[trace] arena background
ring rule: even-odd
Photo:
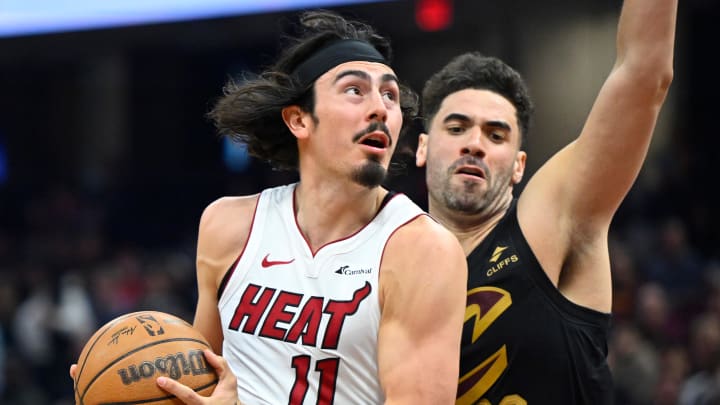
[[[88,336],[103,323],[120,314],[141,309],[162,310],[192,320],[195,299],[194,248],[201,209],[220,196],[253,193],[265,187],[295,180],[294,174],[274,171],[218,137],[205,115],[228,78],[268,64],[277,52],[279,35],[298,12],[293,4],[286,10],[190,20],[0,37],[0,404],[71,404],[72,384],[67,372]],[[676,404],[697,394],[720,389],[720,281],[716,152],[720,142],[716,128],[719,87],[717,56],[719,4],[711,0],[681,0],[674,81],[642,173],[617,215],[610,234],[614,286],[614,324],[609,356],[617,384],[617,404]],[[616,21],[621,1],[575,0],[538,1],[410,0],[323,6],[369,22],[391,38],[395,49],[395,69],[402,81],[420,90],[424,79],[458,53],[474,49],[506,59],[527,78],[538,109],[527,147],[530,173],[578,133],[596,95],[613,62]],[[423,176],[410,164],[388,183],[425,206]],[[0,32],[9,15],[9,1],[0,3]]]

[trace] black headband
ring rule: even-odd
[[[331,43],[331,44],[317,51],[297,66],[292,72],[292,76],[298,80],[302,85],[307,86],[313,82],[320,76],[334,67],[343,63],[353,61],[361,61],[376,62],[388,65],[388,63],[382,55],[373,46],[363,40],[343,39]]]

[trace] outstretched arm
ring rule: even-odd
[[[388,243],[380,274],[380,287],[382,311],[378,348],[379,377],[386,397],[386,404],[451,404],[455,402],[459,372],[460,340],[466,300],[467,270],[465,257],[456,237],[427,217],[423,216],[399,230]]]
[[[616,62],[598,95],[579,137],[550,159],[529,182],[520,198],[519,211],[521,226],[551,279],[560,285],[567,280],[566,293],[586,297],[585,290],[602,285],[604,290],[588,302],[582,303],[601,310],[610,310],[610,279],[606,240],[611,219],[635,180],[645,158],[661,107],[665,99],[673,74],[673,54],[678,0],[625,0],[618,25]],[[572,269],[583,269],[574,274]]]
[[[570,210],[583,219],[597,218],[604,224],[608,223],[635,180],[646,155],[659,113],[673,76],[673,61],[677,0],[625,0],[622,10],[617,32],[617,59],[612,71],[599,94],[578,140],[567,147],[566,168],[575,172],[571,180],[576,184],[567,187],[572,197]]]

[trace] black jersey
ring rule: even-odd
[[[474,249],[468,257],[469,275],[466,313],[462,339],[461,365],[457,404],[509,405],[532,404],[575,405],[612,403],[612,380],[607,361],[607,337],[610,324],[610,315],[576,305],[561,295],[542,269],[521,231],[517,219],[515,200],[506,215],[480,245]]]

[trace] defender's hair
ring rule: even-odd
[[[489,90],[499,94],[512,103],[516,109],[518,122],[521,132],[521,146],[524,141],[530,128],[530,123],[534,108],[526,85],[519,73],[498,58],[485,56],[477,52],[470,52],[455,57],[446,65],[426,82],[422,95],[423,116],[425,127],[429,129],[430,123],[438,111],[443,100],[449,95],[460,90],[469,89]]]

